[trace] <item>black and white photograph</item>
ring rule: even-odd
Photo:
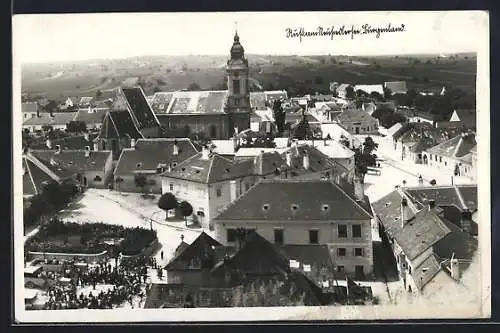
[[[405,12],[226,12],[39,14],[13,16],[13,84],[14,280],[15,319],[21,323],[136,322],[208,322],[312,320],[453,319],[490,318],[490,192],[489,21],[487,12],[475,11]]]

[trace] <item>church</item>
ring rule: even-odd
[[[235,131],[241,131],[250,128],[250,118],[251,110],[249,86],[248,82],[249,74],[249,65],[244,53],[244,49],[236,31],[230,52],[230,57],[226,65],[226,73],[228,90],[212,91],[181,91],[157,93],[151,102],[151,106],[169,137],[186,137],[194,133],[202,133],[213,139],[228,139],[232,137]]]

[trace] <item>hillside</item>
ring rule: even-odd
[[[475,55],[456,55],[445,58],[441,56],[397,56],[375,57],[319,56],[295,56],[256,55],[248,54],[250,73],[254,90],[262,89],[266,90],[285,89],[292,95],[319,92],[328,92],[329,82],[360,84],[372,84],[395,80],[406,80],[409,88],[439,91],[443,84],[471,92],[475,92],[476,60]],[[29,94],[42,95],[50,99],[60,100],[65,96],[75,96],[94,95],[99,90],[106,90],[120,85],[128,79],[137,78],[148,95],[158,91],[164,91],[186,89],[191,83],[196,83],[203,89],[225,89],[224,68],[228,56],[191,56],[152,56],[110,60],[96,60],[74,63],[46,64],[31,64],[22,67],[22,91]]]

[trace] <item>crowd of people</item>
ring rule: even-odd
[[[134,308],[134,299],[139,298],[141,303],[145,297],[144,286],[147,280],[147,264],[149,263],[145,256],[120,262],[118,266],[112,265],[112,261],[108,262],[102,262],[92,265],[79,265],[74,262],[66,263],[63,266],[62,275],[67,281],[60,279],[48,287],[47,295],[48,299],[45,304],[45,309],[49,310],[56,309],[80,309],[84,308],[93,309],[111,309],[127,302]],[[110,289],[97,291],[96,285],[108,285]],[[77,290],[85,289],[91,286],[91,291],[87,294]]]

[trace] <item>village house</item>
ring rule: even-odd
[[[65,108],[70,108],[74,107],[74,108],[78,107],[78,106],[80,99],[79,97],[67,97],[63,104]]]
[[[349,84],[342,83],[344,84],[340,84],[336,89],[337,96],[344,99],[347,98],[347,93],[348,87],[353,87]]]
[[[306,144],[318,150],[322,153],[327,156],[333,161],[339,164],[344,167],[347,171],[351,178],[354,174],[354,165],[355,167],[354,158],[354,151],[346,147],[339,142],[332,139],[324,139],[322,140],[298,140],[298,144],[301,145]]]
[[[475,134],[471,133],[463,133],[428,149],[423,152],[423,163],[440,168],[451,175],[471,177],[470,175],[473,171],[472,164],[472,156],[471,151],[476,145]]]
[[[478,211],[478,198],[477,185],[454,185],[452,186],[439,186],[403,188],[404,192],[414,200],[421,202],[434,200],[435,204],[443,210],[443,217],[453,223],[458,227],[465,231],[470,232],[474,235],[477,235],[478,231],[477,223],[471,218]]]
[[[308,110],[310,114],[314,116],[316,119],[322,123],[329,122],[333,122],[341,114],[343,110],[342,105],[338,104],[334,102],[316,102],[315,107]]]
[[[354,90],[357,95],[358,91],[361,91],[369,95],[373,93],[377,93],[382,96],[384,96],[384,90],[382,85],[380,84],[374,84],[370,85],[356,85],[354,86]]]
[[[86,124],[87,129],[92,130],[99,130],[102,126],[105,117],[109,109],[95,109],[89,106],[87,109],[81,109],[78,111],[74,121],[80,121]]]
[[[407,87],[406,82],[404,81],[391,81],[389,82],[385,82],[384,84],[384,88],[389,90],[391,94],[391,95],[400,94],[406,94],[408,90]]]
[[[426,159],[423,152],[430,147],[442,142],[448,138],[445,135],[428,123],[423,122],[421,123],[405,123],[400,126],[397,126],[391,129],[393,145],[397,155],[400,156],[402,161],[409,161],[418,164],[425,163]]]
[[[28,119],[24,121],[22,126],[24,131],[26,130],[32,133],[43,130],[49,128],[56,130],[60,130],[65,131],[68,123],[76,118],[77,112],[59,112],[41,113],[39,112],[36,116]]]
[[[110,151],[91,151],[90,146],[82,150],[63,150],[60,146],[56,146],[51,150],[31,150],[31,154],[41,161],[56,167],[61,167],[67,170],[73,171],[75,177],[79,184],[85,188],[107,188],[112,179],[113,172],[112,155]]]
[[[332,181],[279,179],[262,180],[245,193],[214,218],[216,240],[225,245],[230,245],[236,243],[235,230],[241,228],[254,230],[268,241],[279,245],[323,244],[328,245],[337,272],[355,275],[359,277],[371,274],[373,269],[371,234],[371,210],[369,201],[362,189],[362,185],[358,181],[355,192],[348,192]]]
[[[251,110],[248,78],[249,72],[248,61],[245,57],[243,48],[240,42],[239,36],[235,33],[234,40],[226,67],[226,74],[228,86],[228,90],[214,91],[178,91],[170,93],[164,93],[152,99],[152,108],[156,110],[159,121],[164,125],[171,136],[180,137],[185,137],[192,133],[204,133],[214,139],[228,139],[232,137],[236,128],[241,131],[250,127],[250,114]]]
[[[421,202],[414,200],[399,187],[373,204],[373,209],[378,220],[379,228],[384,246],[389,247],[393,253],[400,279],[406,291],[410,293],[426,294],[426,288],[437,280],[440,281],[441,287],[459,280],[463,271],[467,268],[477,247],[477,241],[464,231],[442,216],[442,211],[433,200],[429,200]]]
[[[87,96],[83,96],[85,97],[81,97],[78,103],[78,107],[80,107],[84,108],[89,106],[94,102],[95,98],[93,97]]]
[[[197,154],[198,151],[189,139],[161,138],[131,140],[131,147],[122,149],[119,159],[118,159],[114,173],[114,189],[123,192],[140,192],[145,191],[153,193],[162,193],[162,181],[161,174],[165,171],[176,166],[187,159]],[[136,184],[136,178],[140,175],[146,176],[147,182],[143,189]]]
[[[22,103],[22,113],[23,117],[22,118],[23,122],[27,120],[35,117],[39,114],[38,110],[38,106],[36,102],[24,102],[26,103]]]
[[[346,129],[351,134],[374,134],[378,133],[378,128],[379,124],[378,119],[374,118],[364,111],[360,109],[354,110],[346,110],[341,113],[336,119],[339,124]]]

